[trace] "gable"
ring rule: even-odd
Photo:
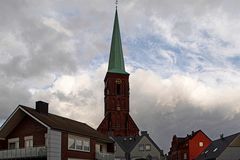
[[[130,154],[131,156],[131,158],[145,158],[150,155],[153,157],[158,157],[160,159],[161,152],[157,145],[151,140],[152,139],[148,136],[142,136],[141,140],[138,142],[132,150]],[[140,145],[144,146],[144,150],[143,151],[139,150],[139,146],[142,146]],[[146,150],[145,146],[147,145],[150,145],[150,150]]]
[[[39,138],[45,139],[44,134],[47,133],[47,128],[42,125],[35,120],[30,117],[31,116],[25,115],[23,118],[13,130],[8,134],[7,138],[23,137],[27,135],[32,135]]]
[[[118,142],[118,144],[124,152],[129,153],[135,146],[140,140],[142,137],[143,136],[137,136],[133,137],[113,137],[114,140],[117,144]]]
[[[126,157],[125,156],[125,152],[117,142],[115,142],[115,150],[114,154],[116,158]]]
[[[24,118],[25,116],[29,116],[34,119],[39,123],[48,128],[48,126],[37,119],[27,112],[22,108],[19,105],[14,111],[8,118],[4,123],[1,128],[0,133],[0,138],[3,139],[7,137],[19,124]]]

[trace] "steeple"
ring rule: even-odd
[[[119,24],[118,17],[117,7],[116,9],[114,23],[113,31],[112,35],[112,39],[110,53],[108,68],[108,72],[114,73],[127,74],[128,74],[125,70],[124,60],[123,55],[121,39]]]
[[[121,41],[119,25],[118,18],[117,7],[116,8],[115,17],[113,30],[111,47],[110,54],[108,70],[104,80],[105,87],[104,92],[104,116],[105,116],[103,120],[98,127],[97,130],[103,134],[110,136],[135,136],[139,135],[139,130],[133,119],[131,117],[129,113],[129,74],[125,70],[123,54]],[[117,0],[115,4],[117,5]]]

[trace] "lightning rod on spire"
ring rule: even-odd
[[[116,3],[116,10],[118,6],[118,0],[116,0],[115,5]]]

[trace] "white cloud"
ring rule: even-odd
[[[43,23],[47,26],[57,31],[58,32],[60,32],[66,34],[66,35],[71,37],[72,36],[73,36],[72,32],[64,27],[56,20],[52,18],[49,18],[43,17]]]

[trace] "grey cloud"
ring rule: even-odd
[[[1,93],[0,98],[0,110],[1,108],[0,117],[1,117],[0,119],[6,119],[15,108],[20,104],[29,104],[29,99],[31,96],[31,95],[24,86],[19,85],[18,83],[8,82],[8,80],[1,80],[0,93]]]
[[[211,139],[217,139],[221,133],[228,135],[234,133],[239,132],[239,118],[240,114],[236,114],[233,119],[225,119],[224,113],[226,109],[219,108],[215,109],[210,112],[208,111],[204,111],[200,108],[195,108],[192,106],[188,106],[186,105],[182,106],[178,105],[174,111],[171,111],[164,114],[160,111],[156,112],[155,109],[150,109],[154,106],[145,106],[148,111],[144,112],[144,111],[134,116],[135,119],[139,126],[144,130],[148,130],[161,147],[163,147],[165,152],[168,152],[173,135],[182,136],[186,136],[187,134],[191,134],[192,131],[196,131],[200,129],[204,131]],[[162,106],[157,106],[160,107]]]
[[[0,123],[9,115],[18,104],[33,106],[34,101],[41,99],[49,102],[51,112],[85,122],[95,127],[99,124],[103,116],[103,82],[106,66],[98,68],[88,64],[108,56],[114,14],[114,2],[94,0],[89,2],[85,0],[53,1],[11,0],[2,0],[0,4],[0,53],[1,57],[0,64],[0,84]],[[239,97],[235,97],[232,101],[223,101],[224,106],[215,103],[214,99],[205,106],[197,103],[193,103],[191,99],[191,90],[189,91],[186,84],[170,79],[164,79],[157,74],[170,71],[173,75],[179,72],[174,63],[182,60],[171,52],[174,58],[171,70],[168,65],[150,64],[139,66],[148,67],[154,65],[158,72],[153,72],[158,78],[147,75],[135,77],[136,71],[131,75],[131,113],[141,129],[147,129],[157,142],[167,151],[173,134],[185,135],[193,130],[202,129],[213,138],[217,137],[222,131],[226,134],[238,131],[240,115],[235,110],[234,104],[238,104]],[[189,68],[194,68],[196,63],[203,67],[208,67],[215,72],[217,67],[206,60],[210,58],[221,65],[225,62],[218,54],[223,48],[216,40],[208,41],[197,32],[202,30],[213,31],[218,29],[214,24],[209,27],[198,23],[210,14],[216,15],[219,10],[231,20],[239,18],[239,1],[215,0],[210,1],[206,0],[151,0],[133,1],[124,0],[119,2],[119,14],[122,37],[126,55],[133,54],[138,51],[129,49],[128,40],[135,40],[153,34],[160,37],[171,35],[178,39],[183,48],[185,47],[184,54],[191,58],[186,60],[190,62]],[[56,81],[63,75],[70,75],[74,77],[85,73],[90,77],[89,81],[77,86],[77,81],[76,87],[83,88],[86,83],[90,83],[89,88],[80,90],[75,94],[67,94],[53,89]],[[206,80],[210,77],[215,81],[218,77],[230,83],[235,79],[234,84],[238,85],[238,74],[218,74],[205,72],[205,75],[187,75],[191,78],[195,76]],[[53,26],[44,24],[44,18],[54,20],[71,34],[67,34]],[[158,60],[151,54],[163,50],[161,45],[157,45],[146,51],[145,57],[151,55],[156,62]],[[226,89],[219,90],[225,93],[229,93],[229,97],[224,97],[220,99],[230,99],[239,92],[236,86],[234,92],[230,92]],[[208,44],[215,47],[207,49],[193,46],[194,43],[204,45]],[[153,23],[153,16],[161,23],[160,27]],[[227,68],[227,63],[224,72],[237,71],[233,68]],[[222,38],[226,35],[217,32],[213,35]],[[217,92],[218,84],[214,83],[213,90]],[[202,96],[199,102],[205,102],[207,97]],[[148,82],[144,88],[142,76]],[[227,36],[229,42],[238,40]],[[130,58],[127,62],[140,63]],[[210,57],[208,52],[216,53]],[[150,39],[143,39],[143,44]],[[206,55],[195,55],[201,53],[206,53]],[[168,84],[174,84],[169,89]],[[156,90],[159,84],[163,84]],[[135,44],[135,48],[140,47]],[[144,90],[140,91],[142,86]]]

